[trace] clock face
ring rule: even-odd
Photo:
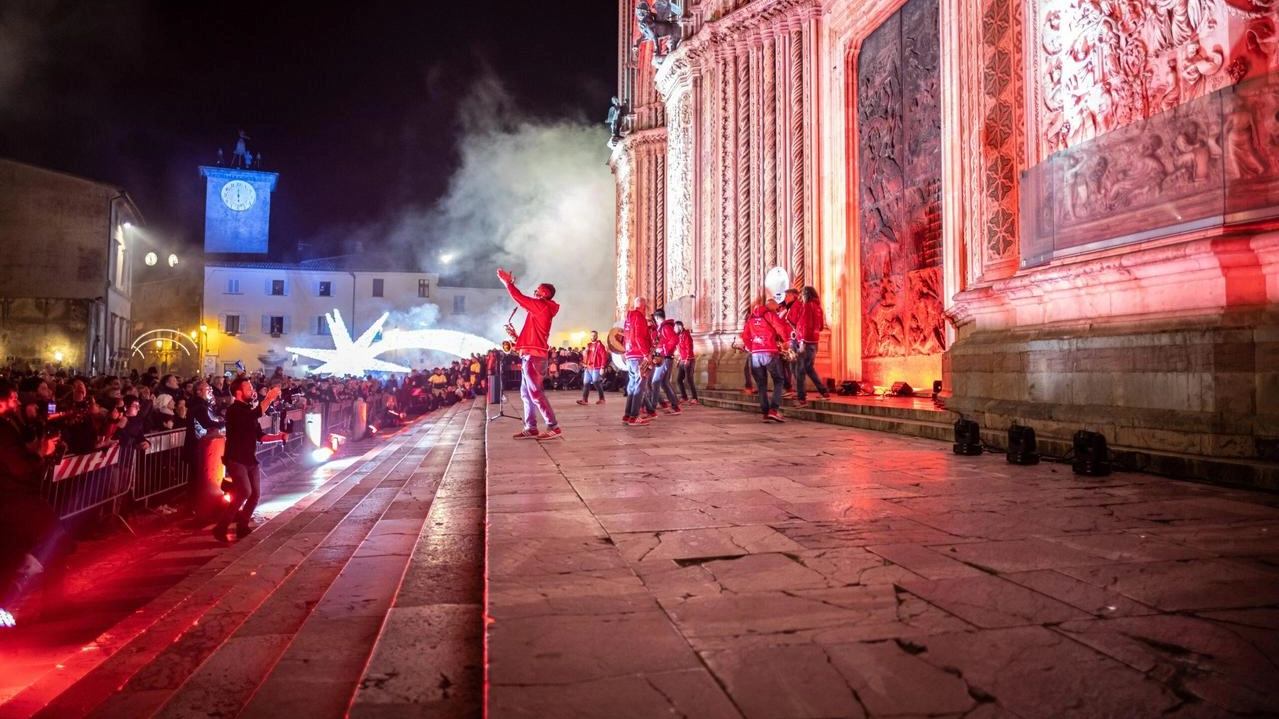
[[[221,198],[226,206],[232,210],[243,211],[252,207],[256,200],[256,192],[252,185],[242,180],[233,180],[226,183],[221,190]]]

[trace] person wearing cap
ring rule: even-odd
[[[173,429],[175,418],[175,403],[173,395],[165,393],[156,395],[153,400],[150,418],[151,430],[156,431]]]
[[[535,288],[533,297],[526,296],[515,287],[512,272],[499,268],[496,273],[512,298],[526,313],[525,321],[516,339],[515,348],[521,358],[521,396],[524,407],[524,430],[514,435],[515,439],[550,439],[563,436],[543,387],[543,377],[547,369],[551,324],[560,307],[553,299],[556,290],[552,284],[542,283]],[[540,434],[537,430],[537,416],[540,412],[547,429]]]

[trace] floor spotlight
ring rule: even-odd
[[[1008,463],[1019,465],[1030,465],[1039,464],[1040,456],[1037,451],[1036,433],[1032,427],[1014,424],[1009,427],[1008,434],[1008,447],[1006,457]]]
[[[982,448],[980,434],[980,427],[977,422],[962,417],[954,423],[955,442],[952,449],[956,455],[973,456],[982,454]]]
[[[1,608],[0,609],[0,628],[11,628],[16,627],[16,620],[13,614]]]
[[[1086,476],[1105,476],[1111,473],[1111,461],[1106,440],[1102,434],[1085,430],[1080,430],[1073,436],[1073,448],[1074,452],[1073,469],[1074,473]]]
[[[914,395],[914,390],[907,382],[899,381],[892,384],[889,394],[900,397],[910,397]]]

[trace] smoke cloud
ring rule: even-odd
[[[615,260],[614,225],[615,188],[607,162],[607,135],[602,122],[547,120],[524,116],[497,79],[490,76],[480,81],[459,108],[458,164],[444,195],[429,208],[407,208],[379,227],[347,228],[343,234],[348,245],[389,247],[393,255],[414,255],[423,269],[439,271],[446,284],[502,290],[494,270],[500,267],[514,271],[518,289],[530,296],[538,283],[549,282],[557,287],[555,299],[562,307],[553,324],[552,341],[557,346],[566,340],[565,333],[598,329],[602,334],[612,325]],[[513,303],[507,298],[487,316],[474,317],[461,326],[455,321],[445,326],[500,340]],[[514,319],[518,329],[522,311]]]

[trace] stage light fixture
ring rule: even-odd
[[[1030,465],[1039,464],[1040,456],[1037,451],[1036,435],[1033,428],[1017,424],[1009,426],[1008,435],[1008,447],[1006,457],[1008,463],[1019,465]]]
[[[1111,462],[1106,439],[1102,434],[1085,430],[1081,430],[1075,433],[1073,440],[1074,459],[1072,465],[1074,473],[1086,476],[1105,476],[1111,473]]]
[[[954,423],[955,442],[952,449],[956,455],[973,456],[982,454],[982,447],[980,435],[980,427],[977,422],[962,417]]]
[[[934,396],[940,395],[942,390],[943,386],[942,380],[934,380],[932,383],[932,391]]]
[[[900,397],[910,397],[914,395],[914,390],[907,382],[899,381],[892,384],[889,394]]]

